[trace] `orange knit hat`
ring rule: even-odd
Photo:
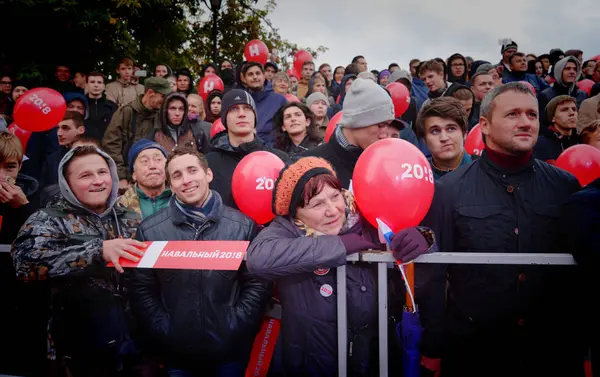
[[[280,216],[295,215],[297,204],[301,198],[305,186],[312,177],[323,174],[328,174],[336,176],[335,172],[331,164],[324,159],[316,157],[303,157],[283,169],[280,173],[274,187],[272,207],[274,213]]]

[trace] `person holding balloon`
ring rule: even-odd
[[[371,80],[357,79],[352,82],[349,92],[345,97],[344,108],[341,120],[327,143],[321,145],[313,149],[299,154],[303,156],[314,156],[323,158],[329,161],[335,168],[338,178],[345,189],[350,188],[350,183],[356,162],[365,149],[380,139],[390,138],[394,129],[391,124],[395,117],[392,99],[386,90]]]
[[[310,109],[305,105],[299,102],[292,102],[281,107],[275,115],[273,120],[274,124],[275,144],[275,148],[287,153],[291,158],[297,154],[314,148],[320,144],[322,140],[319,136],[314,120],[314,116]]]
[[[572,293],[574,279],[568,270],[515,265],[420,265],[415,270],[416,295],[425,331],[421,346],[422,356],[439,370],[439,358],[444,376],[548,376],[577,376],[584,363],[579,354],[576,323],[578,314],[576,309],[562,310],[556,306]],[[481,158],[437,181],[433,201],[423,224],[433,229],[441,252],[528,253],[545,253],[560,252],[556,238],[561,225],[558,221],[560,206],[581,187],[573,175],[532,157],[539,127],[537,99],[525,83],[512,82],[493,89],[484,99],[481,105],[480,127],[485,138],[485,149]],[[571,326],[569,331],[556,331],[557,323]]]
[[[244,157],[256,151],[266,151],[274,154],[284,161],[288,161],[288,156],[283,152],[265,145],[256,134],[257,114],[257,109],[252,96],[241,89],[232,89],[223,96],[221,118],[221,122],[225,130],[215,135],[211,140],[212,151],[205,156],[214,175],[210,188],[220,194],[224,204],[238,209],[232,193],[232,177],[237,166]]]
[[[346,263],[347,256],[368,249],[381,250],[383,246],[379,243],[376,229],[362,218],[351,193],[343,188],[331,164],[322,158],[304,156],[281,171],[275,185],[272,198],[272,209],[277,216],[252,242],[247,252],[247,266],[251,273],[276,282],[282,309],[281,331],[279,341],[282,347],[283,368],[286,376],[334,376],[338,375],[337,352],[337,294],[346,294],[348,298],[348,339],[351,352],[348,358],[348,376],[368,376],[377,363],[377,357],[371,346],[377,336],[377,277],[375,265]],[[434,243],[433,234],[426,228],[407,228],[392,235],[392,249],[395,257],[408,261],[432,250]],[[347,266],[348,285],[346,293],[337,292],[335,267]],[[392,279],[401,280],[400,273],[391,274]]]
[[[425,140],[426,145],[431,154],[429,161],[436,181],[451,172],[459,168],[472,162],[472,158],[466,151],[464,147],[467,129],[468,118],[463,106],[459,101],[452,97],[441,97],[428,102],[424,105],[419,113],[416,124],[417,136],[420,140]]]

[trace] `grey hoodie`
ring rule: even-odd
[[[581,64],[578,59],[572,56],[567,56],[556,63],[554,70],[554,75],[556,82],[563,87],[567,87],[562,80],[562,74],[565,67],[568,62],[572,62],[576,64],[577,69],[577,73],[576,77],[580,77],[582,73],[582,69]],[[569,93],[571,93],[577,85],[577,78],[569,87]]]
[[[75,207],[83,210],[95,216],[103,217],[110,214],[113,210],[113,208],[117,202],[118,196],[118,190],[119,180],[116,165],[113,159],[107,154],[100,149],[96,148],[97,153],[103,157],[108,164],[112,180],[112,186],[111,193],[108,200],[106,211],[99,215],[89,209],[78,200],[68,185],[64,172],[64,167],[67,162],[72,159],[74,152],[83,147],[78,147],[70,149],[60,162],[59,167],[58,182],[61,193],[65,200]]]

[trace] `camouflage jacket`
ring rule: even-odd
[[[18,278],[25,280],[44,280],[49,278],[82,276],[87,282],[92,281],[94,285],[99,285],[112,290],[116,289],[117,271],[107,267],[102,255],[103,241],[118,238],[134,238],[138,226],[141,220],[138,214],[116,205],[110,213],[103,217],[96,216],[72,205],[62,198],[53,207],[40,209],[31,216],[21,229],[13,245],[11,252]]]
[[[135,184],[130,184],[127,190],[119,199],[118,203],[123,206],[141,215],[141,210],[139,198],[137,194]]]

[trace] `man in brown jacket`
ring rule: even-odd
[[[137,96],[144,93],[144,86],[138,83],[137,79],[134,75],[134,64],[132,60],[128,58],[124,58],[118,65],[116,71],[119,76],[117,80],[106,85],[106,95],[107,99],[113,101],[119,108],[135,100]]]
[[[114,160],[116,164],[119,180],[119,190],[124,192],[128,187],[128,182],[131,178],[128,166],[128,161],[127,156],[130,148],[134,143],[143,138],[148,137],[158,121],[157,116],[164,101],[165,96],[171,92],[171,88],[169,83],[165,78],[153,77],[145,80],[145,91],[143,95],[138,96],[136,100],[120,108],[115,112],[102,140],[102,147]]]
[[[600,119],[600,94],[595,96],[587,99],[583,101],[580,107],[578,116],[577,129],[582,130],[586,128],[592,121]]]

